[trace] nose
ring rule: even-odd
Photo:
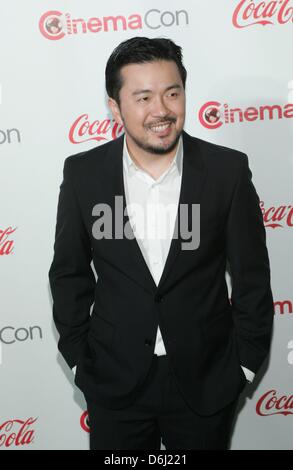
[[[169,110],[166,105],[162,97],[161,98],[160,96],[155,99],[154,100],[153,104],[153,108],[152,112],[153,116],[162,117],[166,116],[169,112]]]

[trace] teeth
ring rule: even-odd
[[[167,124],[161,125],[153,127],[151,127],[152,131],[157,132],[161,132],[165,130],[169,127],[170,124],[169,123]]]

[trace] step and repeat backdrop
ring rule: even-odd
[[[228,0],[142,0],[106,1],[2,0],[0,4],[0,209],[0,450],[53,449],[88,449],[89,432],[86,405],[82,394],[74,385],[73,374],[57,350],[58,337],[52,319],[52,302],[48,280],[48,271],[52,260],[58,196],[63,174],[63,163],[67,156],[95,147],[118,137],[124,131],[115,124],[107,106],[104,79],[105,64],[112,51],[121,41],[134,36],[169,37],[183,48],[184,63],[188,72],[186,92],[187,102],[186,131],[197,137],[245,152],[248,156],[265,223],[271,266],[275,312],[273,341],[270,357],[252,386],[247,386],[241,398],[231,444],[231,449],[292,449],[293,415],[293,104],[293,0],[274,1]]]

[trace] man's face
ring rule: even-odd
[[[122,85],[120,92],[120,107],[113,99],[109,98],[109,105],[116,121],[124,126],[127,142],[134,151],[142,150],[156,154],[167,154],[175,148],[183,129],[185,117],[185,93],[179,71],[175,62],[162,60],[140,64],[128,64],[121,69]]]

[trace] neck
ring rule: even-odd
[[[179,144],[179,140],[176,146],[173,150],[165,154],[157,154],[146,151],[138,147],[125,135],[127,148],[129,154],[135,165],[151,175],[154,179],[158,179],[161,174],[169,167],[176,154]]]

